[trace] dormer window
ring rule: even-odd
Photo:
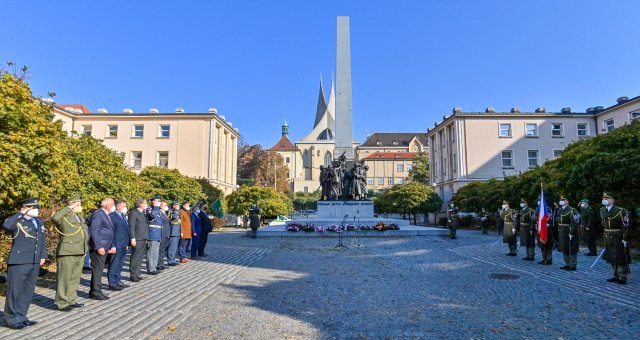
[[[376,144],[377,145],[379,146],[383,144],[379,141],[377,141]]]
[[[398,143],[397,141],[393,141],[392,143],[394,146],[399,144]]]

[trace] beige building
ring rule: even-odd
[[[272,147],[266,150],[279,153],[283,158],[289,170],[289,175],[288,179],[290,192],[294,192],[294,183],[304,178],[304,174],[302,163],[302,155],[300,151],[288,138],[288,125],[285,121],[282,127],[282,135],[280,140]]]
[[[596,124],[598,130],[598,134],[606,133],[616,128],[630,123],[632,120],[640,118],[640,96],[629,99],[628,97],[621,97],[617,99],[617,103],[607,108],[600,106],[587,109],[587,112],[593,112],[596,116]]]
[[[188,113],[179,108],[173,113],[160,113],[156,108],[147,113],[135,113],[130,109],[124,109],[122,113],[109,113],[104,109],[98,109],[97,113],[93,113],[85,107],[77,104],[69,105],[56,105],[54,112],[55,119],[62,121],[64,129],[68,132],[89,135],[102,140],[107,147],[123,153],[125,162],[133,171],[139,172],[146,166],[160,166],[179,170],[182,174],[196,178],[207,178],[211,184],[229,194],[236,189],[237,167],[237,144],[239,136],[238,130],[213,108],[206,113]]]
[[[596,135],[596,123],[593,114],[572,112],[570,108],[565,108],[558,112],[548,112],[543,108],[539,108],[532,112],[520,112],[519,108],[514,108],[509,112],[495,112],[493,108],[488,108],[483,112],[462,112],[460,108],[454,108],[453,114],[443,117],[443,121],[435,123],[434,127],[429,129],[427,133],[429,148],[431,177],[437,193],[447,203],[459,188],[472,181],[484,181],[494,178],[502,179],[507,176],[516,175],[542,164],[546,161],[559,156],[568,145],[578,139]]]

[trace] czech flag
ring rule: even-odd
[[[543,188],[541,188],[540,202],[539,207],[538,216],[538,220],[539,236],[541,244],[546,244],[548,238],[547,221],[549,218],[549,211],[547,207]]]

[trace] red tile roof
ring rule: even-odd
[[[83,115],[84,114],[88,114],[92,113],[88,108],[81,104],[56,104],[56,107],[66,110],[68,108],[78,109],[82,110]]]
[[[413,159],[413,158],[415,154],[414,152],[376,152],[374,153],[369,155],[364,158],[366,160],[384,159],[385,160],[401,159],[405,160],[408,159]]]
[[[268,151],[296,151],[300,150],[286,137],[288,136],[282,136],[282,137],[274,146],[267,150]]]

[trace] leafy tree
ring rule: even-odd
[[[251,181],[255,173],[259,163],[259,157],[266,153],[260,144],[251,145],[244,143],[238,143],[238,172],[237,170],[238,183],[241,185],[247,181]]]
[[[414,155],[412,168],[409,173],[408,181],[423,183],[423,184],[430,185],[429,157],[426,152],[419,152]]]
[[[147,198],[157,194],[170,201],[187,201],[193,204],[207,197],[202,191],[200,183],[196,180],[190,177],[183,175],[176,169],[169,169],[161,167],[145,167],[139,175],[139,179],[147,183],[146,194]]]
[[[248,213],[249,209],[254,202],[261,208],[263,216],[268,216],[285,215],[291,213],[293,209],[293,205],[291,200],[286,194],[280,193],[271,187],[247,186],[242,186],[226,198],[230,213],[238,215],[243,215]]]
[[[205,196],[205,201],[210,204],[214,202],[218,199],[223,199],[224,195],[223,191],[218,188],[213,186],[206,178],[200,178],[196,180],[200,185],[201,189]]]
[[[266,152],[259,157],[258,161],[258,165],[252,177],[255,179],[257,185],[263,185],[269,187],[274,187],[274,183],[277,191],[283,193],[289,191],[289,180],[288,182],[289,171],[284,161],[284,158],[279,154],[275,152]]]
[[[374,202],[374,206],[376,205],[385,212],[407,214],[414,216],[414,223],[417,218],[417,214],[437,211],[442,205],[442,201],[431,186],[418,182],[409,182],[404,184],[396,185],[382,194],[378,196]]]
[[[302,210],[317,209],[317,203],[320,198],[320,191],[315,192],[311,193],[298,192],[294,193],[292,198],[293,204],[295,210]]]

